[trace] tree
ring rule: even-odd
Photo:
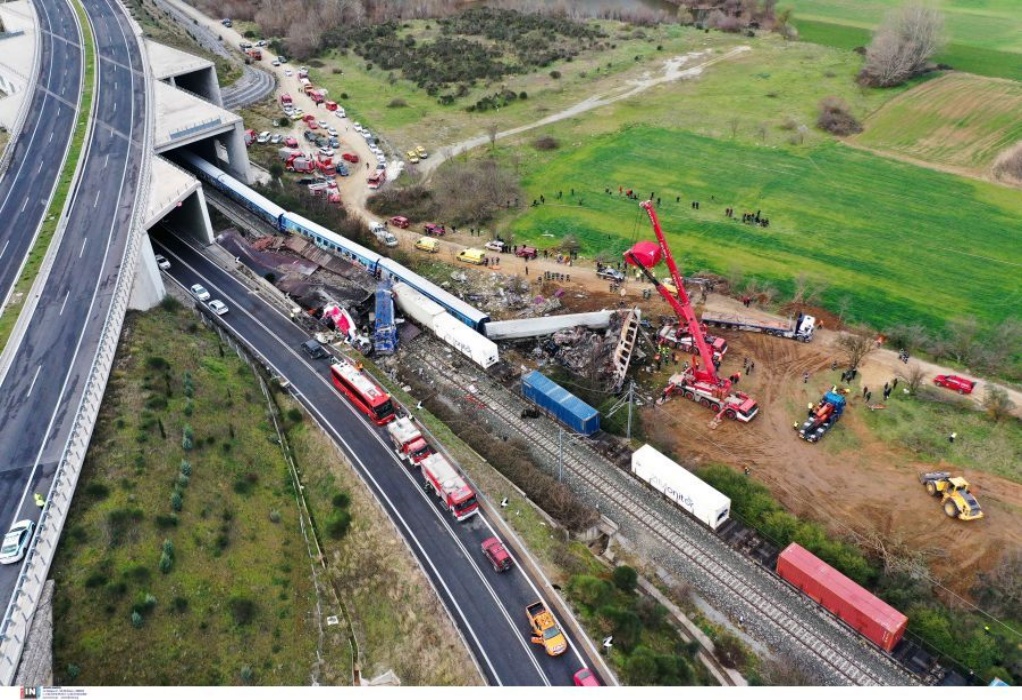
[[[486,125],[486,131],[491,150],[495,147],[495,142],[497,138],[499,132],[499,128],[498,124],[492,122]]]
[[[625,665],[625,675],[630,685],[638,686],[647,685],[655,685],[659,676],[658,672],[656,654],[646,646],[639,646],[628,656]]]
[[[910,394],[915,395],[925,379],[925,372],[920,364],[914,362],[904,370],[899,370],[897,374],[901,378],[905,380]]]
[[[984,409],[991,418],[998,422],[1009,417],[1015,405],[1004,388],[995,385],[987,384],[985,394],[982,403]]]
[[[281,163],[275,162],[270,165],[269,170],[270,175],[275,179],[279,179],[283,176],[284,172],[284,168]]]
[[[944,43],[943,34],[944,22],[942,14],[935,8],[913,1],[899,9],[889,13],[875,33],[872,41],[866,52],[866,64],[858,77],[862,84],[874,87],[891,87],[903,83],[910,78],[925,71],[931,58],[941,49]]]
[[[851,333],[847,333],[838,338],[838,345],[845,353],[850,367],[854,369],[858,367],[860,363],[865,357],[876,349],[876,341],[869,336]]]

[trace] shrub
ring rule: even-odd
[[[388,108],[403,108],[408,106],[406,101],[402,98],[393,98],[387,105]]]
[[[189,476],[192,474],[192,466],[188,460],[182,460],[180,464],[180,473]]]
[[[183,414],[187,417],[193,416],[194,408],[194,403],[191,398],[188,398],[183,409]],[[188,389],[186,389],[186,395],[190,395]]]
[[[171,571],[173,564],[173,558],[165,552],[161,554],[159,562],[159,569],[163,574],[167,574]]]
[[[822,100],[820,104],[820,111],[817,121],[817,125],[820,129],[839,136],[846,136],[862,132],[862,126],[851,113],[848,105],[840,97],[830,96]]]
[[[286,419],[294,423],[298,423],[302,421],[304,417],[304,415],[301,410],[295,407],[289,408],[286,413]]]
[[[173,599],[171,606],[173,610],[178,613],[182,613],[187,611],[189,604],[188,599],[182,596],[178,596]]]
[[[252,600],[242,596],[232,596],[228,602],[228,608],[235,624],[242,626],[248,625],[256,615],[258,610],[256,603]]]
[[[164,311],[173,313],[179,310],[182,306],[180,302],[174,297],[168,294],[160,301],[160,306]]]
[[[142,627],[144,622],[143,617],[139,612],[134,611],[131,616],[132,626],[137,629]]]
[[[549,72],[549,74],[551,78],[556,80],[561,78],[562,74],[558,70],[554,70]]]
[[[351,516],[347,511],[341,510],[334,513],[327,522],[326,531],[329,537],[335,540],[340,540],[346,535],[350,528],[351,524]]]
[[[139,583],[146,583],[150,578],[150,572],[147,567],[140,565],[135,565],[124,571],[124,576],[133,580]]]
[[[151,356],[146,359],[146,365],[147,369],[158,372],[168,370],[170,366],[167,360],[158,356]]]
[[[255,675],[253,670],[250,666],[246,665],[241,668],[240,673],[240,678],[244,684],[249,685],[253,683]]]
[[[634,569],[628,566],[619,566],[614,569],[612,573],[612,578],[614,585],[621,590],[630,593],[634,591],[637,585],[638,579],[638,574]]]
[[[171,497],[171,506],[174,511],[179,512],[183,509],[183,500],[181,494],[175,490]]]
[[[331,503],[335,508],[344,509],[349,508],[351,502],[349,494],[345,492],[339,492],[332,497]]]
[[[80,674],[81,670],[79,666],[73,663],[69,663],[66,668],[66,673],[69,680],[74,681]]]
[[[247,495],[251,493],[253,488],[253,482],[243,478],[239,478],[234,481],[233,488],[234,492],[240,495]]]
[[[108,581],[108,575],[102,571],[98,571],[91,574],[86,578],[85,583],[86,588],[97,588],[106,585]]]
[[[173,513],[164,515],[162,514],[155,517],[156,526],[161,529],[165,529],[177,527],[178,523],[178,518],[176,514]]]
[[[101,482],[95,481],[90,483],[86,486],[85,491],[86,495],[101,500],[106,498],[109,494],[109,488]]]
[[[533,143],[534,149],[541,151],[547,151],[556,150],[560,145],[558,140],[551,136],[543,136],[536,139]]]
[[[281,521],[281,513],[277,510],[271,510],[269,517],[270,521],[276,524]]]
[[[179,474],[176,480],[176,485],[182,488],[186,488],[189,483],[189,477],[184,474]]]

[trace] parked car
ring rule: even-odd
[[[292,148],[298,148],[299,144],[298,140],[292,136],[287,136],[284,141],[285,146]]]
[[[330,137],[328,141],[329,148],[340,148],[340,140],[336,137]]]
[[[275,67],[279,67],[281,64],[281,60],[280,62],[279,58],[275,58],[271,61],[271,65]]]
[[[300,185],[308,185],[321,183],[325,183],[326,179],[321,176],[309,176],[300,178],[296,182]]]
[[[293,71],[290,69],[286,69],[285,68],[284,73],[286,77],[290,77],[293,75]]]
[[[376,166],[376,171],[385,171],[386,169],[386,161],[384,160],[379,160]]]
[[[35,522],[27,519],[16,522],[4,537],[0,549],[0,564],[14,564],[24,558],[35,528]]]
[[[312,359],[321,359],[330,357],[330,353],[319,343],[315,340],[309,340],[301,343],[301,349]]]
[[[274,144],[278,144],[282,143],[284,139],[283,135],[279,134],[275,134],[270,138],[270,143]]]
[[[607,279],[616,282],[623,282],[625,279],[625,275],[623,271],[613,267],[603,267],[596,272],[598,278]]]
[[[271,135],[269,131],[263,131],[258,135],[257,139],[257,143],[262,144],[268,143],[270,139]]]
[[[960,394],[971,394],[976,386],[977,382],[957,375],[937,375],[933,380],[934,384],[938,386],[956,391]]]
[[[210,293],[200,284],[195,284],[190,287],[191,293],[200,301],[208,301],[210,298]]]
[[[329,129],[327,122],[323,120],[318,120],[317,124],[318,124],[319,128],[325,129]]]
[[[225,303],[220,300],[213,300],[208,303],[208,307],[215,313],[220,316],[225,315],[229,310]]]
[[[419,162],[419,158],[417,152],[412,150],[408,150],[406,154],[407,158],[409,162],[414,164]]]
[[[481,545],[482,551],[484,555],[497,573],[509,570],[513,565],[513,560],[502,542],[496,537],[492,537],[483,541]]]
[[[395,226],[401,228],[406,229],[410,226],[410,222],[406,217],[402,216],[394,216],[390,218],[390,223]]]
[[[505,242],[499,239],[495,239],[488,242],[484,246],[486,249],[498,252],[502,252],[505,246]]]
[[[265,47],[267,44],[266,40],[260,40],[256,42],[255,46],[260,47]]]
[[[331,126],[332,127],[327,127],[327,132],[330,136],[334,136],[334,137],[338,136],[338,132],[335,128]]]
[[[159,254],[155,254],[155,260],[158,266],[162,270],[169,270],[171,267],[171,263],[163,255]]]
[[[338,106],[337,110],[335,111],[335,115],[339,118],[344,119],[342,118],[346,118],[346,113],[343,107]]]
[[[334,150],[328,146],[324,146],[319,149],[319,154],[326,157],[332,157],[336,154]]]
[[[601,686],[597,678],[589,668],[582,668],[573,675],[574,685],[577,686]]]
[[[428,153],[421,145],[417,145],[415,149],[420,159],[424,159],[428,158]]]
[[[436,236],[443,236],[446,232],[446,227],[442,224],[426,223],[424,226],[424,231],[427,235]]]
[[[531,246],[522,245],[518,247],[515,252],[515,256],[523,258],[527,261],[538,257],[538,252],[536,248]]]
[[[345,161],[353,163],[359,163],[359,155],[352,153],[346,153],[341,154],[341,158]]]

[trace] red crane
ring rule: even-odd
[[[733,391],[730,380],[718,377],[713,360],[713,355],[684,287],[683,280],[666,241],[652,202],[644,201],[640,205],[648,213],[657,239],[657,243],[645,241],[636,243],[624,256],[626,262],[637,267],[656,288],[661,295],[671,306],[695,342],[699,357],[690,368],[679,374],[672,376],[662,394],[661,401],[679,391],[686,397],[716,411],[718,415],[745,422],[751,421],[758,411],[756,401],[743,392]],[[672,295],[651,271],[661,260],[665,261],[670,271],[678,296]]]

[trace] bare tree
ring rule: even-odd
[[[943,34],[944,24],[943,15],[935,8],[913,1],[890,13],[874,34],[873,40],[866,52],[866,64],[859,77],[861,83],[876,87],[889,87],[901,84],[911,77],[925,71],[931,58],[941,49],[944,43]]]
[[[499,125],[491,121],[486,127],[486,132],[489,142],[491,150],[495,147],[495,142],[497,138],[499,131]]]
[[[818,302],[822,293],[826,287],[826,283],[813,281],[806,273],[800,272],[796,277],[794,281],[794,290],[792,303],[797,305],[814,304]]]
[[[925,372],[920,364],[914,362],[903,370],[899,370],[897,374],[901,378],[905,380],[908,389],[911,394],[915,395],[925,379]]]
[[[869,336],[852,333],[847,333],[840,336],[838,340],[838,345],[844,352],[848,360],[848,363],[851,368],[857,368],[862,360],[868,355],[875,350],[877,346],[875,340]]]

